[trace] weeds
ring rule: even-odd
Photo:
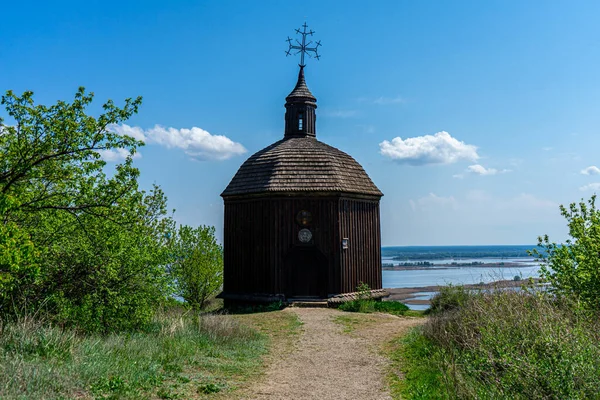
[[[575,311],[544,293],[517,292],[508,290],[498,290],[491,292],[468,292],[458,286],[440,292],[436,302],[438,309],[425,325],[408,336],[400,346],[404,353],[402,369],[407,377],[401,390],[405,398],[425,398],[548,399],[552,398],[587,399],[599,398],[597,390],[600,385],[600,323],[597,317],[585,312]]]
[[[158,397],[164,399],[188,398],[211,391],[232,389],[257,370],[266,349],[266,336],[250,329],[229,315],[212,315],[198,316],[172,311],[164,312],[154,323],[152,331],[103,336],[78,334],[72,330],[62,329],[32,318],[22,318],[17,321],[0,323],[0,399],[33,398],[54,399],[80,397],[135,399]]]

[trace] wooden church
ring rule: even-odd
[[[375,296],[383,294],[381,266],[380,212],[379,205],[382,194],[359,164],[349,155],[316,139],[316,99],[306,85],[302,62],[296,86],[286,98],[284,138],[250,156],[242,165],[221,195],[224,200],[224,285],[221,297],[228,301],[256,302],[285,301],[316,299],[333,301],[355,291],[360,282],[368,284]]]

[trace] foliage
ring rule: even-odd
[[[166,217],[166,198],[158,186],[147,193],[138,188],[139,171],[133,166],[133,156],[143,143],[131,137],[118,135],[110,130],[111,125],[120,123],[136,113],[142,98],[126,99],[123,108],[118,107],[110,100],[103,105],[103,111],[97,118],[86,114],[94,96],[80,87],[71,103],[59,101],[53,106],[35,105],[31,91],[18,96],[9,91],[2,98],[0,102],[6,109],[10,124],[0,120],[0,194],[4,205],[0,210],[3,225],[2,238],[13,235],[11,257],[30,257],[34,248],[38,256],[35,262],[19,264],[19,274],[30,271],[17,280],[11,278],[20,293],[27,292],[27,298],[11,299],[11,303],[17,310],[42,308],[53,320],[62,324],[75,325],[84,330],[107,332],[126,329],[140,329],[150,321],[158,303],[171,292],[166,268],[168,264],[165,235],[172,229],[172,221]],[[119,150],[129,156],[112,171],[107,171],[106,163],[101,157],[101,152]],[[6,318],[8,311],[5,306],[1,311]]]
[[[250,376],[260,373],[261,357],[266,351],[267,337],[241,324],[229,315],[209,315],[195,317],[171,310],[166,310],[155,317],[151,331],[105,335],[81,335],[70,329],[62,329],[39,320],[26,317],[0,325],[0,399],[32,398],[54,399],[77,398],[112,398],[116,399],[177,398],[181,399],[196,398],[200,388],[218,387],[220,391],[229,392]]]
[[[435,315],[408,342],[407,373],[414,378],[412,382],[407,381],[405,398],[437,398],[536,399],[559,398],[579,399],[598,398],[597,388],[600,384],[600,324],[598,318],[572,308],[543,293],[516,292],[509,290],[499,290],[491,292],[469,293],[467,299],[460,306]],[[440,376],[435,374],[435,370],[444,371]],[[411,360],[410,354],[421,354]]]
[[[538,248],[532,252],[541,263],[540,276],[550,283],[549,290],[559,296],[570,299],[581,307],[589,309],[600,310],[600,212],[595,205],[596,195],[586,202],[572,203],[568,208],[560,206],[561,214],[567,219],[570,239],[567,240],[565,245],[559,245],[551,241],[547,235],[538,238]]]
[[[13,123],[9,126],[0,119],[0,152],[3,156],[0,160],[0,192],[20,200],[8,213],[14,219],[26,222],[28,229],[36,226],[36,218],[26,218],[34,213],[49,210],[59,210],[75,216],[86,214],[110,216],[111,207],[135,188],[139,171],[132,166],[132,156],[143,143],[127,136],[121,136],[109,130],[111,125],[124,121],[137,112],[141,99],[126,99],[124,108],[117,107],[110,100],[103,105],[104,113],[95,118],[86,114],[86,109],[92,102],[93,94],[79,88],[72,103],[60,101],[50,107],[34,104],[32,92],[26,92],[20,97],[9,91],[0,99]],[[125,162],[119,165],[111,179],[102,171],[106,163],[101,158],[100,152],[112,149],[123,149],[130,155]]]
[[[350,312],[358,312],[365,313],[380,312],[399,315],[405,314],[409,309],[406,305],[396,301],[378,301],[371,299],[369,300],[355,300],[342,303],[339,308],[340,310]]]
[[[436,314],[456,309],[464,305],[473,292],[461,285],[453,286],[455,285],[449,285],[440,288],[439,292],[432,298],[430,307],[427,313]]]
[[[11,303],[22,301],[26,296],[30,294],[26,289],[30,287],[39,276],[39,272],[38,255],[28,234],[18,227],[14,222],[8,221],[4,223],[0,222],[0,313],[9,308]],[[14,202],[8,196],[0,194],[0,216],[4,214],[6,209]]]
[[[410,309],[405,305],[399,302],[393,301],[377,301],[371,297],[371,290],[368,284],[361,282],[357,287],[357,299],[342,303],[339,307],[340,310],[350,312],[358,312],[363,313],[382,312],[401,315]]]
[[[169,259],[166,234],[171,230],[172,221],[163,218],[166,199],[161,190],[156,187],[148,194],[140,192],[143,197],[129,204],[127,219],[134,223],[121,224],[105,219],[87,215],[79,217],[82,225],[66,224],[61,236],[44,253],[45,269],[43,273],[43,282],[40,286],[40,297],[58,322],[76,325],[87,331],[109,332],[142,328],[150,322],[156,309],[171,292],[170,278],[166,269]]]
[[[214,227],[202,226],[195,228],[187,226],[180,226],[173,244],[174,261],[171,267],[173,276],[176,280],[176,293],[184,299],[192,308],[199,310],[203,308],[207,300],[221,289],[223,280],[223,248],[216,240]]]
[[[432,400],[451,399],[449,395],[452,391],[444,377],[439,365],[445,365],[442,352],[434,343],[423,335],[420,328],[415,328],[406,335],[393,340],[390,356],[393,368],[398,372],[391,374],[391,390],[394,399]]]

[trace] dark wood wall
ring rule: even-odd
[[[339,206],[340,222],[339,226],[341,239],[348,238],[348,248],[341,250],[341,279],[340,293],[355,292],[357,287],[360,283],[367,283],[371,289],[382,289],[380,220],[379,201],[373,201],[342,198]]]
[[[381,288],[381,274],[379,216],[379,200],[370,200],[343,198],[338,195],[325,197],[307,196],[253,197],[242,199],[225,199],[224,244],[224,294],[286,294],[288,284],[284,257],[294,249],[304,246],[313,246],[320,251],[327,260],[327,270],[325,274],[328,295],[354,291],[359,282],[365,282],[373,288]],[[310,244],[302,244],[298,238],[298,233],[303,227],[297,224],[296,215],[301,209],[312,213],[312,221],[309,227],[314,237]],[[349,249],[341,250],[341,237],[349,238]]]

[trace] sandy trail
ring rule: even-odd
[[[303,323],[302,332],[293,350],[278,354],[276,349],[264,378],[249,388],[244,399],[262,400],[287,399],[292,400],[315,399],[323,400],[334,399],[355,399],[368,400],[391,399],[385,384],[385,377],[387,361],[380,353],[381,345],[404,332],[407,328],[422,323],[422,319],[412,318],[401,318],[385,314],[363,314],[345,313],[332,309],[310,308],[288,308],[282,312],[295,313]],[[341,324],[334,322],[339,315],[354,320],[357,328],[350,331]]]

